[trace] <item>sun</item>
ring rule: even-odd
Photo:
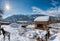
[[[6,10],[10,10],[10,5],[8,4],[5,5]]]

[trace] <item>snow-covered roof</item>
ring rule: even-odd
[[[36,20],[33,21],[48,21],[49,20],[49,16],[40,16],[34,19]]]

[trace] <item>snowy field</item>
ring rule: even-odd
[[[15,24],[5,25],[0,26],[5,29],[3,30],[10,32],[10,41],[36,41],[36,39],[38,36],[44,40],[45,40],[45,34],[48,33],[44,30],[42,30],[34,29],[35,26],[34,25],[30,25],[26,26],[26,28],[21,27],[21,24],[19,24],[13,23]],[[48,41],[59,41],[60,40],[59,36],[60,38],[60,33],[59,35],[60,31],[60,30],[52,29],[48,29],[50,30],[50,34],[52,34],[52,35],[49,39]],[[1,33],[0,37],[0,41],[4,41],[3,36]],[[57,26],[55,25],[57,24],[53,25],[54,28],[56,26],[57,28],[59,25],[58,23]],[[7,36],[5,39],[5,41],[9,41]],[[58,32],[56,34],[53,32]]]
[[[60,41],[60,23],[56,23],[48,25],[53,28],[50,29],[50,31],[52,35],[49,40],[50,41]],[[58,29],[57,30],[57,28],[58,28]]]
[[[27,28],[22,28],[20,24],[12,24],[8,25],[2,25],[1,27],[5,29],[3,30],[10,32],[10,41],[36,41],[36,39],[38,36],[38,34],[43,36],[39,36],[39,37],[45,39],[43,38],[46,33],[46,31],[40,30],[34,29],[36,30],[31,29],[30,26],[32,27],[34,28],[33,24],[32,26],[31,25],[27,26]],[[0,35],[0,41],[3,41],[3,35]],[[9,41],[7,37],[6,37],[5,41]],[[28,27],[29,27],[30,28],[28,28]],[[40,34],[40,33],[41,33],[42,34]],[[35,37],[35,36],[36,36],[36,37]]]
[[[26,37],[20,36],[18,31],[17,28],[13,28],[8,25],[4,26],[6,25],[1,26],[4,27],[5,30],[9,32],[10,32],[10,41],[33,41],[31,40],[30,39]],[[3,41],[3,35],[0,36],[0,41]],[[7,36],[5,41],[9,41],[8,40]]]

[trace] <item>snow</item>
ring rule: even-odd
[[[3,38],[3,35],[0,35],[0,39]]]
[[[28,28],[22,28],[21,26],[14,28],[14,26],[11,26],[12,24],[8,25],[2,25],[1,27],[5,29],[3,30],[10,32],[10,41],[35,41],[38,36],[43,39],[45,39],[45,37],[44,37],[47,32],[45,30],[41,30],[35,29],[34,30],[29,28],[29,26],[34,28],[34,25],[30,25],[26,27]],[[3,41],[3,35],[0,35],[0,41]],[[6,41],[8,41],[8,38],[6,38]],[[35,36],[36,36],[36,37],[35,38]]]
[[[60,33],[58,33],[50,37],[49,41],[60,41]]]
[[[48,26],[53,28],[50,28],[50,31],[52,35],[49,39],[49,41],[60,41],[60,23],[53,23],[55,24],[51,24]],[[58,28],[58,29],[57,30],[57,28]]]
[[[35,25],[29,25],[25,27],[28,28],[34,29],[35,27]]]
[[[27,32],[26,33],[25,37],[27,37],[31,39],[34,39],[38,37],[38,36],[43,39],[46,37],[44,37],[47,32],[45,30],[41,30],[35,29],[36,30],[31,30]],[[35,38],[35,36],[36,36],[36,37]]]
[[[18,30],[14,28],[10,28],[12,27],[9,25],[5,26],[4,24],[2,27],[5,28],[3,29],[9,32],[10,32],[10,41],[32,41],[32,40],[26,37],[20,36]],[[3,41],[3,35],[0,36],[0,41]],[[8,41],[7,37],[6,40],[7,41]],[[4,26],[5,27],[3,27],[3,26]]]
[[[45,38],[45,34],[46,36],[47,31],[43,30],[39,30],[37,29],[35,30],[38,35],[44,40]]]
[[[11,27],[17,28],[21,26],[22,25],[15,23],[10,24]]]
[[[50,30],[50,34],[55,35],[53,34],[60,33],[60,23],[54,23],[47,26],[52,28],[48,29]]]
[[[56,28],[60,28],[60,23],[56,23],[48,25],[49,27]]]
[[[34,21],[48,21],[49,20],[49,16],[41,16],[37,17]]]
[[[47,32],[44,30],[40,30],[36,29],[34,30],[29,28],[23,29],[22,28],[19,30],[20,34],[21,35],[25,37],[27,37],[31,39],[35,39],[37,37],[34,37],[39,35],[41,39],[42,38],[44,37],[44,36]]]

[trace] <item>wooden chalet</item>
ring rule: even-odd
[[[49,22],[49,16],[40,16],[36,18],[35,18],[34,22],[36,30],[37,29],[47,30],[49,28],[47,26]]]

